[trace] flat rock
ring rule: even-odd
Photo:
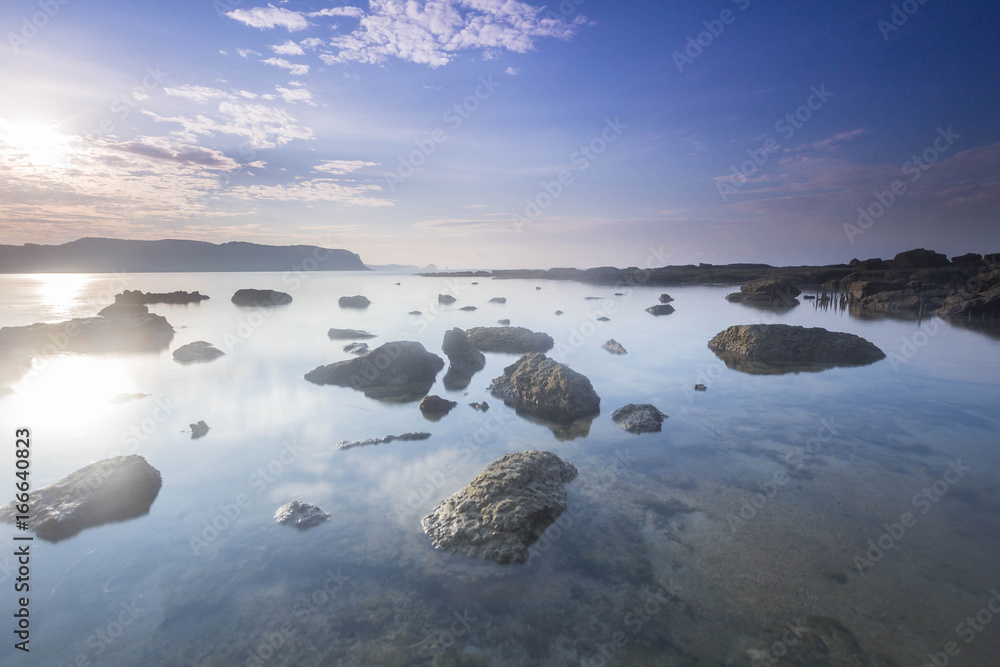
[[[457,299],[451,295],[445,294],[438,294],[438,302],[446,305],[454,303]]]
[[[566,509],[567,501],[565,485],[577,476],[577,469],[550,452],[528,451],[508,454],[493,462],[472,482],[444,501],[421,521],[421,525],[436,548],[504,564],[525,562],[529,555],[529,548]]]
[[[490,298],[489,303],[503,304],[507,304],[507,299],[504,297],[496,297],[491,299]]]
[[[951,264],[946,255],[921,248],[898,253],[892,261],[892,270],[898,270],[932,268],[951,266]]]
[[[422,315],[422,311],[418,311],[414,310],[416,311],[411,311],[407,314],[414,316],[420,316]]]
[[[626,349],[619,343],[612,338],[603,344],[603,349],[607,350],[615,354],[627,354]]]
[[[198,421],[200,422],[190,424],[189,426],[191,430],[191,439],[197,439],[206,435],[210,429],[204,420]]]
[[[0,348],[10,352],[18,350],[31,355],[53,348],[65,352],[88,353],[99,353],[133,351],[152,351],[162,349],[168,346],[174,335],[174,330],[164,317],[152,314],[135,317],[103,317],[79,318],[57,323],[40,323],[24,326],[0,328]]]
[[[390,435],[358,441],[342,441],[336,445],[336,449],[343,450],[365,446],[375,446],[390,443],[396,441],[415,441],[427,439],[431,437],[431,433],[421,432],[415,433],[406,433],[395,435]]]
[[[88,528],[110,523],[123,521],[147,514],[162,485],[161,474],[141,456],[131,455],[107,459],[89,465],[42,489],[32,490],[29,525],[40,539],[55,542],[71,537]],[[14,501],[0,509],[0,521],[14,523],[17,513]]]
[[[284,305],[292,302],[292,296],[284,292],[266,289],[240,289],[235,292],[231,300],[235,305],[243,307],[266,307]]]
[[[603,322],[607,322],[611,321],[610,318],[609,318],[605,316],[602,316],[597,318],[597,321]]]
[[[800,304],[796,298],[801,292],[792,279],[779,276],[768,276],[743,284],[740,292],[728,294],[725,298],[731,302],[737,302],[774,308],[790,308]]]
[[[659,304],[646,308],[646,312],[647,312],[656,316],[668,315],[676,311],[672,306],[665,304]]]
[[[369,339],[377,337],[376,335],[362,330],[332,328],[328,330],[328,337],[332,340],[340,340]]]
[[[184,364],[209,362],[226,354],[206,341],[196,341],[177,348],[172,354],[173,358],[180,363]]]
[[[113,318],[133,318],[147,316],[149,313],[148,307],[142,304],[117,302],[104,308],[98,312],[98,316]]]
[[[650,404],[629,404],[612,412],[612,420],[620,425],[622,429],[634,434],[649,432],[657,432],[661,431],[663,419],[669,417]]]
[[[561,310],[557,310],[553,313],[557,316],[563,315],[564,313],[565,312]]]
[[[577,419],[598,414],[600,407],[600,399],[587,377],[536,351],[524,355],[515,363],[505,368],[503,375],[494,379],[488,389],[493,395],[528,413],[556,422],[567,423]]]
[[[499,319],[497,323],[504,326],[509,326],[510,324],[510,319]]]
[[[752,374],[772,374],[805,371],[817,371],[838,366],[853,366],[870,364],[885,358],[885,354],[877,347],[865,339],[849,333],[831,332],[822,328],[810,328],[780,324],[735,325],[717,334],[709,343],[709,348],[731,368]]]
[[[465,306],[460,308],[460,310],[465,311],[469,311],[469,312],[477,310],[477,306],[473,306],[469,305],[471,306]]]
[[[183,305],[193,303],[198,303],[203,300],[209,299],[208,295],[203,295],[196,291],[192,292],[180,291],[176,291],[168,293],[144,293],[138,290],[125,290],[121,293],[114,296],[116,303],[137,304],[172,304]]]
[[[419,342],[397,341],[384,344],[358,358],[318,367],[306,374],[305,379],[315,384],[344,386],[360,390],[370,397],[401,401],[413,401],[423,397],[434,383],[437,373],[444,367],[444,361],[436,355],[427,351]]]
[[[466,330],[466,335],[470,344],[477,349],[486,352],[501,352],[522,354],[529,352],[546,352],[554,346],[554,340],[548,334],[532,331],[523,327],[506,327],[479,327]]]
[[[343,351],[352,354],[357,354],[359,355],[368,353],[370,351],[367,343],[361,342],[348,343],[343,347]]]
[[[280,507],[275,513],[274,518],[277,523],[292,526],[303,531],[316,527],[329,519],[329,515],[317,506],[297,501],[292,501]]]
[[[422,398],[418,406],[425,417],[435,421],[448,414],[453,408],[457,406],[457,402],[451,401],[435,395],[429,395]]]
[[[338,305],[342,308],[350,308],[363,309],[368,307],[371,303],[367,297],[360,295],[356,295],[354,296],[344,296],[339,298]]]

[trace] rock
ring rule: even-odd
[[[604,343],[602,347],[612,353],[617,354],[627,354],[627,352],[623,346],[613,339],[611,339]]]
[[[172,355],[176,361],[183,364],[208,362],[226,354],[206,341],[196,341],[177,348]]]
[[[438,302],[446,305],[454,303],[457,299],[451,295],[445,294],[438,294]]]
[[[368,307],[371,303],[367,297],[360,295],[356,295],[354,296],[344,296],[339,298],[338,305],[342,308],[350,308],[363,309]]]
[[[697,391],[703,392],[707,390],[707,387],[703,384],[695,384],[693,388],[696,392]]]
[[[333,340],[371,339],[378,336],[362,330],[330,328],[328,332],[328,337]]]
[[[484,401],[479,403],[475,402],[470,403],[469,406],[478,411],[484,412],[489,410],[489,406],[487,402]]]
[[[203,420],[196,423],[189,424],[192,434],[190,439],[197,439],[202,437],[207,434],[210,429],[208,425]]]
[[[614,295],[615,296],[624,296],[624,293],[619,292],[615,292]]]
[[[98,316],[113,318],[133,318],[147,316],[149,313],[148,306],[140,304],[116,302],[104,308],[98,312]]]
[[[293,526],[298,529],[304,531],[317,526],[328,520],[329,514],[325,513],[317,506],[297,501],[292,501],[282,506],[276,511],[274,518],[277,523]]]
[[[157,303],[184,305],[192,303],[197,303],[210,297],[202,295],[197,291],[192,292],[180,291],[176,291],[168,293],[144,293],[138,290],[133,291],[126,290],[115,296],[116,303],[133,304],[159,304]]]
[[[897,254],[892,261],[892,269],[896,271],[910,269],[915,269],[932,268],[949,266],[951,263],[944,254],[919,248]]]
[[[127,520],[147,514],[162,485],[160,473],[141,456],[131,455],[107,459],[89,465],[42,489],[32,490],[29,525],[40,539],[55,542],[74,536],[86,528]],[[15,501],[0,509],[0,521],[14,523],[17,514]]]
[[[272,290],[246,289],[240,289],[235,292],[231,300],[235,305],[243,307],[266,307],[284,305],[292,302],[292,296],[283,292]]]
[[[437,373],[444,367],[444,361],[438,356],[427,351],[420,343],[408,341],[398,341],[385,344],[358,358],[318,367],[306,374],[305,379],[315,384],[344,386],[360,390],[370,397],[390,400],[411,401],[423,397],[434,383]]]
[[[986,263],[995,268],[1000,262],[1000,253],[993,253],[991,254],[985,254],[983,258]]]
[[[494,379],[488,388],[492,394],[517,408],[546,419],[562,423],[567,423],[579,418],[592,416],[600,412],[600,399],[587,377],[537,352],[530,352],[521,357],[518,361],[504,369],[503,375]]]
[[[565,485],[577,476],[577,469],[550,452],[529,451],[508,454],[490,464],[475,480],[443,502],[421,521],[421,525],[436,548],[495,561],[500,564],[523,563],[529,558],[529,548],[566,509],[567,500]]]
[[[597,321],[603,322],[607,322],[611,321],[610,318],[609,318],[605,316],[602,316],[597,318]]]
[[[509,326],[510,324],[510,320],[505,318],[506,319],[502,319],[498,320],[498,324],[505,326]]]
[[[465,306],[460,308],[460,310],[465,311],[473,311],[477,310],[477,306],[473,306],[469,305],[471,306]]]
[[[113,397],[110,402],[114,404],[122,404],[132,400],[144,398],[149,396],[149,394],[141,393],[122,393]]]
[[[105,317],[79,318],[57,323],[40,323],[24,326],[0,328],[0,349],[13,353],[30,355],[45,349],[56,348],[60,352],[94,353],[159,350],[168,346],[174,335],[174,330],[164,317],[152,314],[135,317]]]
[[[775,308],[789,308],[800,304],[795,297],[801,293],[793,280],[779,276],[770,276],[751,281],[743,285],[740,292],[730,294],[725,297],[728,301]]]
[[[656,316],[668,315],[676,311],[672,306],[664,304],[652,306],[646,309],[646,312],[650,313]]]
[[[659,299],[658,299],[660,303],[665,304],[672,302],[674,299],[668,294],[664,293],[659,296]]]
[[[807,295],[803,297],[803,298],[807,300],[815,300],[817,296],[813,295]]]
[[[480,327],[468,329],[465,333],[470,344],[476,349],[486,352],[504,352],[509,353],[546,352],[554,346],[554,340],[547,333],[535,332],[523,327],[506,327]]]
[[[457,402],[447,400],[435,395],[424,396],[418,406],[426,418],[436,421],[445,415],[457,406]]]
[[[475,281],[470,284],[472,285],[479,285],[479,283]]]
[[[945,299],[936,314],[946,318],[976,318],[993,320],[1000,311],[1000,270],[981,275],[969,283],[969,288]]]
[[[543,288],[539,286],[536,286],[535,289],[537,291],[539,291]]]
[[[605,298],[606,297],[588,296],[583,299],[586,300],[591,301],[596,300],[601,300]]]
[[[395,441],[411,441],[424,440],[431,437],[431,433],[421,432],[416,433],[405,433],[397,435],[389,435],[378,438],[373,438],[360,441],[343,441],[337,444],[336,448],[340,450],[345,450],[357,447],[366,446],[374,446],[389,443]]]
[[[709,343],[709,348],[731,368],[752,374],[770,374],[805,371],[817,371],[838,366],[868,365],[884,358],[885,354],[877,347],[861,337],[849,333],[831,332],[822,328],[809,328],[779,324],[735,325],[717,334]]]
[[[458,328],[454,328],[445,333],[442,345],[442,350],[449,359],[450,366],[445,378],[445,386],[449,389],[461,389],[468,385],[473,375],[484,368],[486,363],[485,356],[471,345],[465,332]]]
[[[854,315],[863,317],[883,314],[896,315],[904,313],[914,317],[918,315],[920,311],[931,312],[941,307],[947,294],[947,290],[926,290],[918,293],[910,288],[905,290],[883,291],[870,295],[856,301],[850,305],[850,312]]]
[[[612,412],[612,420],[620,425],[622,429],[632,433],[657,432],[661,431],[663,419],[669,417],[650,404],[629,404]]]
[[[505,297],[496,297],[491,299],[490,298],[489,303],[503,304],[506,304],[507,300]]]
[[[361,342],[356,342],[354,343],[349,343],[343,347],[343,351],[352,354],[357,354],[359,355],[368,353],[370,351],[367,343]]]
[[[873,258],[859,262],[857,266],[861,271],[883,271],[888,269],[888,266],[885,261],[879,258]]]
[[[564,311],[559,310],[556,310],[554,314],[557,316],[565,314],[562,312]]]
[[[419,311],[411,311],[407,314],[414,316],[421,316],[423,312]]]
[[[867,280],[863,279],[854,281],[850,283],[850,294],[856,299],[862,299],[882,292],[903,290],[906,286],[905,281],[873,280]]]

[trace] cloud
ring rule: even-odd
[[[301,46],[293,41],[289,40],[279,45],[269,45],[269,48],[276,53],[280,55],[304,55],[305,52]]]
[[[245,58],[249,58],[251,55],[259,57],[263,55],[260,52],[250,49],[237,48],[237,52],[241,57]]]
[[[118,142],[105,139],[95,139],[91,141],[94,145],[105,149],[133,154],[156,160],[172,162],[186,166],[200,166],[213,170],[229,171],[239,167],[239,163],[218,151],[198,146],[182,144],[174,144],[163,138],[141,137],[136,140],[125,142]]]
[[[381,163],[373,162],[357,161],[335,160],[324,160],[312,170],[315,172],[319,172],[337,175],[341,175],[351,173],[367,167],[377,167]]]
[[[184,116],[165,117],[145,109],[141,111],[158,123],[171,123],[180,125],[181,129],[170,133],[178,140],[194,143],[205,137],[211,137],[218,133],[243,137],[249,147],[257,149],[273,148],[297,139],[304,140],[315,138],[312,128],[299,125],[297,119],[285,110],[258,104],[225,100],[220,103],[215,117],[200,114],[192,118]]]
[[[347,6],[343,7],[327,8],[319,11],[306,14],[310,17],[337,16],[357,18],[361,18],[365,15],[363,10],[359,8],[351,6]]]
[[[300,13],[270,5],[266,7],[258,7],[250,9],[237,9],[224,14],[228,17],[255,28],[262,29],[272,29],[278,27],[284,27],[290,32],[303,30],[309,27],[309,21]]]
[[[357,206],[393,206],[392,202],[387,200],[372,198],[370,194],[383,190],[379,185],[348,185],[332,179],[319,178],[286,184],[272,185],[255,185],[231,187],[225,191],[225,196],[252,201],[265,200],[291,202],[332,202]]]
[[[176,87],[168,87],[164,88],[164,93],[170,96],[181,97],[195,102],[201,104],[207,103],[213,100],[224,99],[232,99],[232,94],[213,88],[186,84]]]
[[[511,67],[507,67],[505,71],[508,75],[512,76],[516,76],[520,73],[520,69],[519,68]]]
[[[260,61],[266,64],[287,69],[290,71],[292,75],[298,76],[306,74],[309,72],[309,65],[292,63],[282,58],[269,58]]]
[[[295,104],[293,103],[302,102],[311,106],[316,106],[312,99],[312,95],[310,91],[304,88],[285,88],[278,85],[276,89],[286,103]]]

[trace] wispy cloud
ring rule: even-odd
[[[376,167],[380,164],[376,162],[335,160],[324,160],[312,170],[318,172],[337,175],[352,173],[367,167]]]
[[[300,13],[270,5],[266,7],[258,7],[250,9],[237,9],[224,14],[228,17],[255,28],[262,29],[270,29],[278,27],[286,28],[290,32],[300,31],[309,27],[309,21]]]
[[[305,52],[301,46],[292,40],[288,40],[282,44],[276,45],[269,45],[269,48],[276,53],[280,55],[304,55]]]
[[[379,185],[347,184],[332,179],[318,178],[286,184],[272,185],[256,185],[232,187],[225,191],[226,196],[251,201],[265,200],[291,202],[332,202],[356,206],[392,206],[393,202],[383,199],[373,198],[372,194],[383,190]]]
[[[289,70],[292,75],[299,76],[307,74],[310,68],[309,65],[292,63],[282,58],[269,58],[260,61],[266,64],[282,68]]]
[[[260,149],[281,146],[297,139],[305,140],[314,138],[313,129],[298,124],[297,119],[285,110],[254,103],[242,103],[225,100],[220,103],[214,118],[202,113],[194,117],[180,116],[165,117],[148,110],[141,111],[158,123],[179,124],[181,128],[170,133],[179,140],[194,143],[201,139],[219,134],[242,136],[250,147]]]

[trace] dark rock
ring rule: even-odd
[[[663,419],[669,417],[650,404],[629,404],[612,412],[612,420],[617,423],[625,430],[631,433],[657,432],[661,431]]]
[[[450,412],[453,408],[457,406],[457,402],[447,400],[435,395],[424,396],[418,406],[426,418],[436,421]]]
[[[431,437],[431,433],[421,432],[416,433],[405,433],[397,435],[389,435],[378,438],[373,438],[360,441],[343,441],[337,444],[336,449],[343,450],[364,446],[373,446],[390,443],[396,441],[411,441],[424,440]]]
[[[563,311],[559,310],[556,310],[554,314],[557,316],[563,315],[564,314]]]
[[[197,439],[202,437],[207,434],[210,429],[208,425],[203,420],[196,423],[189,424],[192,434],[190,439]]]
[[[857,258],[853,258],[849,263],[849,266],[854,267],[858,267],[862,261]]]
[[[611,339],[604,343],[602,347],[612,353],[617,354],[627,354],[627,352],[623,346],[619,343],[613,339]]]
[[[134,318],[147,316],[149,312],[147,305],[132,303],[117,302],[104,308],[98,312],[98,316],[113,318]]]
[[[646,313],[647,312],[656,316],[668,315],[676,311],[672,306],[665,304],[661,304],[652,306],[646,309]]]
[[[505,319],[498,320],[498,324],[505,326],[509,326],[510,324],[510,320],[505,318]]]
[[[471,283],[471,285],[479,285],[479,283],[474,281],[474,282]]]
[[[303,531],[316,527],[329,519],[329,515],[317,506],[297,501],[293,501],[282,506],[276,511],[274,518],[277,523],[292,526]]]
[[[446,305],[454,303],[457,299],[451,295],[445,294],[438,294],[438,302]]]
[[[465,331],[458,328],[453,328],[445,333],[442,345],[442,350],[449,360],[450,366],[449,372],[453,371],[460,375],[470,377],[484,368],[486,364],[485,355],[474,347],[469,341]]]
[[[615,296],[624,296],[624,293],[619,292],[615,292],[614,295]]]
[[[330,328],[328,332],[328,337],[333,340],[371,339],[376,337],[376,335],[362,330]]]
[[[664,304],[672,302],[674,299],[668,294],[664,293],[659,296],[659,302]]]
[[[241,289],[236,291],[230,301],[236,305],[243,307],[266,307],[284,305],[292,302],[292,296],[283,292],[272,290],[246,289]]]
[[[993,320],[1000,312],[1000,269],[979,276],[968,284],[968,288],[945,299],[936,314],[942,317],[949,318],[976,318]]]
[[[460,308],[460,310],[465,311],[473,311],[477,310],[477,306],[473,306],[469,305],[471,306],[465,306]]]
[[[507,300],[505,297],[496,297],[490,299],[488,303],[506,304]]]
[[[177,348],[172,355],[177,362],[185,364],[209,362],[226,354],[206,341],[196,341]]]
[[[918,292],[911,289],[905,290],[883,291],[860,299],[851,304],[850,311],[853,315],[864,317],[879,314],[895,315],[901,313],[911,313],[914,317],[922,311],[931,312],[941,307],[947,294],[947,290],[929,290]]]
[[[174,330],[163,316],[151,314],[132,318],[118,317],[79,318],[57,323],[40,323],[24,326],[0,328],[0,349],[31,355],[52,348],[65,352],[94,353],[158,350],[168,346],[174,334]]]
[[[944,254],[919,248],[897,254],[892,261],[892,266],[893,270],[919,269],[949,266],[951,263]]]
[[[795,297],[801,293],[794,281],[788,278],[779,276],[770,276],[748,282],[741,287],[741,291],[727,295],[726,299],[731,302],[736,302],[773,308],[789,308],[800,304]]]
[[[473,408],[478,411],[484,412],[489,410],[489,406],[487,402],[483,401],[484,402],[475,402],[468,404]]]
[[[602,316],[597,318],[597,321],[603,322],[607,322],[611,321],[610,318],[609,318],[605,316]]]
[[[506,327],[479,327],[466,330],[466,335],[469,342],[473,347],[481,351],[490,352],[524,353],[531,352],[546,352],[554,346],[554,340],[547,333],[535,332],[523,327]]]
[[[543,288],[539,286],[536,286],[535,289],[537,291],[539,291]]]
[[[599,413],[600,399],[587,377],[537,352],[532,352],[524,355],[515,363],[505,368],[503,375],[494,379],[488,389],[492,394],[517,408],[552,421],[564,423]]]
[[[856,299],[861,299],[883,292],[903,290],[906,285],[904,281],[870,280],[857,280],[850,283],[850,293]]]
[[[956,256],[951,259],[952,265],[959,267],[972,267],[983,261],[983,256],[977,253],[967,253],[967,254]]]
[[[363,309],[368,307],[371,303],[367,297],[360,295],[356,295],[354,296],[344,296],[339,298],[338,305],[342,308],[350,308]]]
[[[305,375],[305,379],[316,384],[344,386],[363,391],[368,396],[387,400],[412,401],[423,397],[434,383],[437,373],[444,367],[444,361],[438,356],[427,351],[420,343],[407,341],[385,343],[369,353],[358,358],[318,367]]]
[[[1000,264],[1000,253],[994,253],[992,254],[985,254],[983,258],[984,262],[995,268]]]
[[[356,342],[354,343],[349,343],[343,347],[343,351],[352,354],[358,354],[356,355],[366,354],[370,351],[367,343],[361,342]]]
[[[495,561],[500,564],[523,563],[529,558],[529,548],[564,511],[567,503],[565,485],[577,476],[577,469],[550,452],[529,451],[508,454],[490,464],[475,480],[443,502],[421,521],[422,527],[436,548]]]
[[[31,500],[30,525],[40,539],[55,542],[71,537],[88,528],[114,522],[120,522],[147,514],[162,485],[160,473],[141,456],[131,455],[107,459],[91,464],[44,488],[32,491]],[[16,514],[15,501],[0,509],[0,521],[14,523]]]
[[[753,374],[777,374],[789,372],[817,371],[838,366],[868,365],[884,358],[885,354],[869,341],[852,334],[828,331],[822,328],[809,328],[779,324],[735,325],[718,334],[709,342],[709,346],[730,368]]]
[[[116,294],[115,299],[116,303],[133,304],[169,304],[184,305],[192,303],[197,303],[210,297],[202,295],[197,291],[192,292],[180,291],[176,291],[168,293],[144,293],[138,290],[133,291],[125,290],[120,294]]]
[[[588,297],[584,297],[584,300],[592,301],[593,300],[601,300],[605,298],[606,297],[586,296]]]
[[[886,262],[879,258],[873,258],[859,262],[858,267],[861,271],[879,271],[888,269]]]
[[[411,311],[407,314],[414,316],[421,316],[423,312],[419,311]]]
[[[703,392],[707,390],[707,387],[703,384],[695,384],[693,388],[696,392],[697,391]]]

